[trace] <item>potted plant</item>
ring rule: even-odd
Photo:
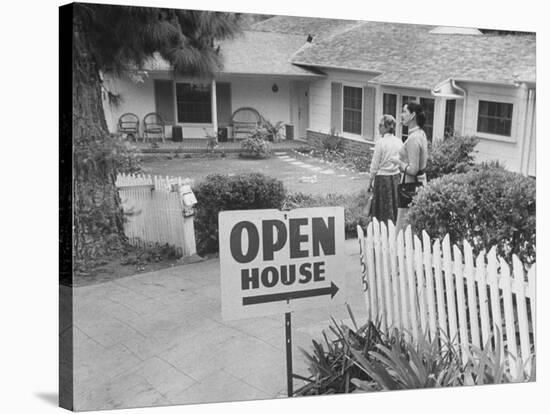
[[[279,121],[274,124],[268,120],[264,119],[260,128],[261,129],[265,130],[265,136],[267,140],[274,142],[279,142],[282,138],[282,130],[284,126],[284,121]]]

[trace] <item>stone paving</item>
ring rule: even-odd
[[[174,267],[150,273],[132,276],[101,284],[74,289],[74,407],[76,411],[149,406],[277,398],[286,396],[286,367],[284,333],[284,315],[279,315],[228,322],[221,319],[219,259]],[[327,329],[331,315],[337,320],[348,320],[348,314],[345,305],[293,313],[292,322],[293,358],[294,372],[308,377],[307,366],[299,348],[310,349],[311,339],[320,338],[322,329]],[[347,260],[346,271],[347,299],[356,317],[361,320],[365,313],[361,287],[357,240],[347,240],[346,244]]]

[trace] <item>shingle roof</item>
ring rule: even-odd
[[[246,31],[242,36],[230,41],[221,42],[221,51],[224,61],[224,73],[261,74],[288,75],[319,76],[312,71],[294,65],[290,62],[292,55],[306,43],[307,36],[299,34],[253,31]]]
[[[359,22],[355,20],[349,20],[305,17],[291,16],[276,16],[256,23],[252,26],[252,30],[259,31],[294,34],[300,34],[305,36],[312,35],[315,41],[325,38],[357,25]]]
[[[323,67],[335,67],[376,72],[381,73],[372,81],[381,83],[426,88],[431,88],[443,80],[449,78],[497,83],[512,83],[516,81],[536,82],[535,71],[536,67],[535,50],[536,46],[535,35],[460,35],[430,34],[431,26],[373,22],[364,22],[313,43],[310,47],[304,48],[296,53],[291,62],[296,64]]]
[[[223,73],[242,74],[287,75],[309,76],[318,77],[319,75],[314,71],[291,64],[290,60],[293,54],[305,44],[307,37],[303,35],[253,31],[244,31],[242,35],[230,40],[220,42],[220,52],[223,59]],[[164,71],[171,69],[170,63],[157,56],[146,64],[144,69]]]

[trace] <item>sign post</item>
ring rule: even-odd
[[[286,353],[287,375],[287,393],[288,397],[293,397],[293,382],[292,359],[292,353],[291,330],[291,313],[286,311],[285,316],[285,331]]]
[[[285,331],[288,397],[293,395],[291,323],[291,312],[307,310],[341,304],[345,301],[345,262],[344,207],[299,208],[291,211],[265,210],[222,211],[219,215],[219,231],[222,317],[226,321],[285,313]]]

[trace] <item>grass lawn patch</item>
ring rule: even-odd
[[[209,174],[218,174],[237,175],[251,173],[260,173],[281,180],[288,192],[301,192],[307,194],[319,195],[328,194],[353,194],[367,187],[369,178],[367,174],[363,175],[338,168],[323,162],[319,159],[299,158],[310,168],[286,162],[275,154],[272,158],[259,160],[239,158],[237,154],[229,154],[224,158],[214,156],[198,158],[194,157],[188,158],[171,158],[142,159],[142,173],[149,174],[186,177],[191,178],[197,184],[204,180]],[[288,151],[285,155],[296,159],[298,154]],[[314,183],[308,182],[307,178],[315,176]],[[334,170],[330,173],[323,173],[328,171]]]

